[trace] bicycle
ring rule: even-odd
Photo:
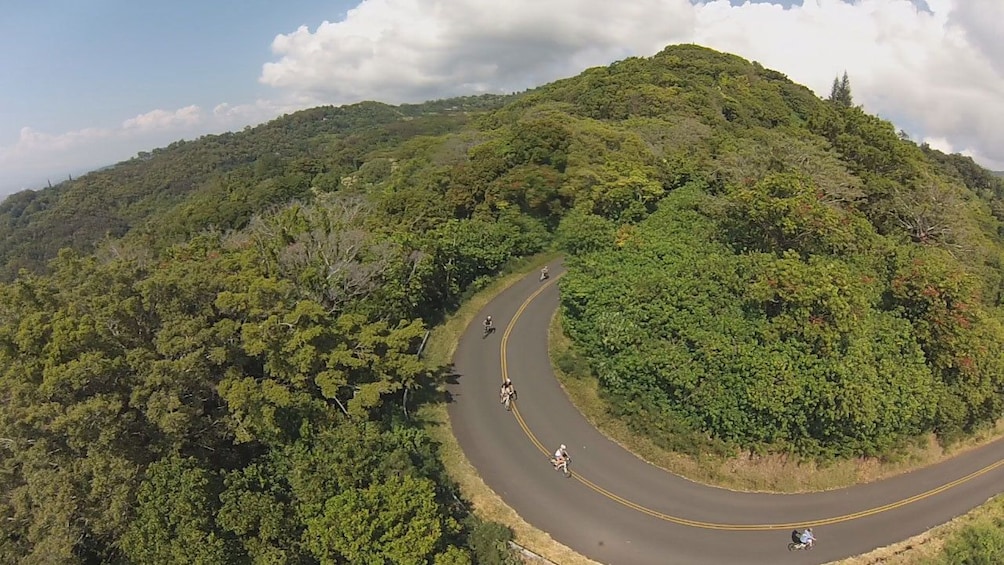
[[[787,546],[789,551],[798,550],[810,550],[814,547],[814,543],[805,543],[801,542],[797,543],[793,542],[789,542]]]
[[[516,399],[517,394],[514,389],[513,392],[509,394],[502,395],[501,403],[502,403],[507,411],[511,411],[511,401]]]
[[[571,458],[567,457],[559,461],[553,457],[550,457],[550,461],[555,470],[561,470],[565,478],[570,478],[572,474],[569,468],[570,459]]]
[[[483,331],[483,339],[487,338],[490,334],[495,332],[495,328],[494,325],[485,325]]]

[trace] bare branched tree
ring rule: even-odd
[[[926,179],[907,190],[897,191],[893,196],[894,214],[899,225],[907,231],[913,241],[922,244],[938,244],[950,248],[961,248],[959,233],[963,226],[956,225],[964,216],[960,208],[963,204],[961,197],[948,186],[944,186],[931,179]]]
[[[278,264],[283,273],[296,277],[309,270],[315,270],[315,297],[331,311],[336,311],[349,301],[365,296],[378,288],[396,258],[398,250],[394,244],[384,241],[364,227],[370,205],[360,196],[336,195],[319,202],[315,207],[301,209],[299,218],[307,228],[289,238],[289,243],[279,251]]]
[[[128,261],[142,267],[153,262],[154,254],[150,248],[142,243],[126,241],[119,239],[114,239],[109,237],[96,246],[95,256],[103,263],[107,263],[115,261]]]
[[[738,141],[739,146],[716,158],[717,168],[713,173],[720,179],[731,184],[755,184],[771,173],[797,172],[807,175],[819,190],[821,200],[832,205],[852,205],[864,197],[860,180],[847,171],[837,156],[817,143],[798,141],[787,138],[780,138],[773,134],[764,134],[758,138]]]

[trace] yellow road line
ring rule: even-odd
[[[577,472],[573,471],[573,477],[588,488],[624,506],[665,521],[683,525],[707,529],[735,531],[759,531],[830,525],[862,518],[893,510],[926,499],[960,485],[992,471],[1004,465],[1004,459],[994,463],[958,479],[910,497],[877,507],[834,517],[802,522],[767,524],[733,524],[708,522],[688,519],[667,514],[648,508],[611,492],[587,479]],[[563,275],[558,275],[543,285],[528,297],[515,312],[500,340],[501,368],[501,377],[503,382],[508,378],[507,349],[509,337],[518,320],[531,303]],[[538,439],[523,419],[514,400],[511,404],[512,413],[529,440],[545,455],[550,456],[550,452]]]
[[[561,277],[560,274],[544,284],[528,297],[517,310],[502,336],[500,342],[501,364],[501,376],[503,383],[508,377],[507,354],[507,348],[509,337],[517,321],[532,301],[536,298]],[[550,453],[536,437],[527,425],[520,414],[517,406],[518,400],[514,400],[511,404],[512,412],[523,430],[533,444],[545,455],[550,456]]]

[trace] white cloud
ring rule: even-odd
[[[107,138],[112,134],[111,130],[96,128],[90,128],[68,132],[56,135],[36,131],[29,127],[22,127],[17,144],[0,152],[0,163],[14,163],[14,159],[29,157],[33,152],[62,151],[74,148]]]
[[[191,105],[172,112],[160,109],[154,110],[127,120],[122,125],[122,129],[127,130],[133,129],[142,130],[161,130],[190,127],[199,124],[203,119],[201,108]]]
[[[263,65],[260,82],[319,102],[340,104],[369,98],[395,103],[486,91],[507,92],[533,86],[631,55],[649,56],[672,43],[694,42],[761,62],[826,96],[833,78],[847,69],[857,103],[908,130],[916,138],[942,138],[977,155],[986,166],[1004,169],[1004,50],[1004,43],[997,39],[997,28],[1004,17],[1002,0],[928,0],[926,11],[910,0],[810,0],[788,9],[777,3],[746,3],[737,7],[724,0],[693,4],[684,0],[551,0],[512,0],[502,3],[480,0],[364,0],[342,20],[277,36],[271,46],[278,60]]]
[[[926,143],[931,147],[937,150],[948,153],[954,152],[956,151],[948,140],[942,137],[925,137],[921,142]]]
[[[338,23],[324,22],[312,32],[306,27],[276,37],[271,48],[281,60],[264,65],[260,80],[265,84],[310,95],[335,103],[371,98],[389,102],[408,102],[471,92],[519,90],[577,72],[588,66],[605,64],[635,53],[652,54],[665,45],[664,37],[683,36],[693,24],[693,12],[687,0],[634,0],[630,2],[593,1],[587,5],[579,0],[514,0],[509,2],[418,0],[364,0]]]
[[[979,49],[982,55],[991,61],[998,71],[1004,73],[1004,45],[999,36],[1001,23],[1004,22],[1004,3],[999,0],[967,0],[956,2],[949,19],[950,23],[962,29],[971,43]]]

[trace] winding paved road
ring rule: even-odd
[[[743,493],[698,484],[649,465],[602,435],[573,406],[552,373],[548,355],[548,325],[558,303],[557,279],[564,269],[552,263],[550,281],[539,283],[536,274],[526,277],[496,297],[462,336],[454,360],[458,380],[451,388],[450,418],[460,445],[487,484],[532,525],[549,533],[558,541],[599,562],[618,565],[779,564],[823,563],[862,553],[915,535],[973,508],[999,492],[1004,473],[1004,441],[998,441],[942,463],[887,480],[828,492],[792,495]],[[789,552],[786,548],[792,528],[812,524],[818,540],[814,550]],[[573,477],[566,478],[551,469],[547,454],[565,442],[572,458]],[[498,389],[504,374],[510,376],[520,395],[509,413],[498,402]],[[480,322],[487,313],[492,315],[499,330],[483,339]]]

